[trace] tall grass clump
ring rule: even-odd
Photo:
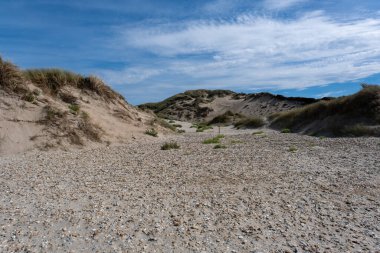
[[[158,135],[158,133],[155,129],[151,128],[153,129],[149,129],[145,131],[145,134],[148,135],[155,137],[159,136]]]
[[[352,95],[341,97],[335,99],[324,101],[320,101],[303,107],[288,111],[275,114],[270,116],[271,123],[270,126],[277,129],[287,128],[295,132],[307,129],[306,133],[317,135],[320,134],[327,134],[335,136],[347,135],[347,128],[353,127],[358,124],[367,125],[376,125],[380,124],[380,86],[376,85],[368,85],[362,84],[362,90]],[[355,130],[357,134],[369,132],[363,129],[359,131]]]
[[[167,150],[174,149],[178,149],[181,147],[176,143],[178,142],[167,142],[165,143],[161,146],[161,150]]]
[[[8,61],[4,61],[0,56],[0,88],[10,91],[18,92],[23,91],[27,91],[27,89],[25,85],[25,81],[23,76],[22,73],[17,66],[12,63]]]
[[[69,86],[81,89],[92,91],[96,93],[103,98],[108,99],[122,98],[122,96],[114,91],[101,80],[97,77],[93,76],[85,77],[81,75],[68,71],[59,69],[30,69],[23,72],[25,78],[36,85],[43,90],[48,93],[52,95],[57,95],[60,90],[65,86]]]

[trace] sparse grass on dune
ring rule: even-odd
[[[151,128],[153,129],[149,129],[145,131],[145,134],[148,135],[155,137],[159,136],[158,135],[158,133],[155,129]]]
[[[23,91],[24,94],[28,90],[25,85],[25,81],[22,73],[17,66],[12,63],[8,61],[4,61],[0,56],[0,88],[2,88],[11,91],[18,92]]]
[[[329,134],[333,136],[366,135],[378,135],[378,131],[375,131],[373,128],[363,127],[363,125],[371,126],[380,124],[380,86],[376,85],[363,85],[363,89],[355,94],[326,101],[322,101],[315,103],[296,109],[271,115],[270,119],[272,128],[281,129],[287,128],[293,132],[299,132],[306,128],[308,134],[316,135],[321,134]],[[360,132],[359,129],[356,125],[361,125]]]
[[[95,92],[100,96],[108,100],[110,100],[118,98],[122,98],[122,96],[114,91],[101,80],[97,77],[93,76],[86,77],[72,72],[59,69],[31,69],[23,71],[25,79],[33,83],[43,90],[53,95],[57,95],[60,90],[65,86],[71,86],[76,88],[83,89]]]
[[[220,139],[224,138],[226,136],[219,134],[221,135],[218,135],[212,138],[207,139],[202,142],[204,144],[216,144],[220,143]]]

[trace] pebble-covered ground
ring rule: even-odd
[[[204,139],[215,134],[207,133],[190,133],[158,139],[152,138],[152,142],[69,152],[35,152],[22,155],[0,158],[0,252],[380,252],[380,138],[320,138],[281,133],[265,130],[265,134],[252,134],[253,131],[237,132],[230,131],[221,142],[227,148],[214,150],[214,144],[201,144]],[[161,145],[170,139],[175,140],[181,147],[177,150],[160,150]]]

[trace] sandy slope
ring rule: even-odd
[[[146,138],[144,131],[150,128],[155,128],[161,132],[165,132],[165,129],[157,125],[152,125],[153,115],[143,112],[135,107],[130,105],[124,100],[120,98],[116,98],[111,101],[107,101],[96,93],[67,86],[61,89],[61,92],[68,94],[76,99],[80,109],[77,115],[73,114],[69,108],[70,104],[63,101],[57,96],[42,93],[37,96],[34,102],[28,102],[23,100],[20,95],[6,92],[0,89],[0,156],[3,155],[19,153],[36,149],[69,149],[87,147],[105,146],[108,143],[123,143],[128,142],[136,138],[142,139]],[[88,129],[82,129],[79,127],[83,119],[83,112],[88,116],[88,125],[94,129],[99,135],[99,140],[93,140],[86,135],[89,131]],[[56,111],[60,111],[63,116],[54,118],[54,120],[46,121],[47,113],[46,107],[52,108]],[[34,90],[39,88],[29,83],[30,90]],[[74,134],[77,139],[72,139]]]
[[[215,150],[212,145],[200,144],[211,133],[189,133],[182,136],[167,137],[181,144],[181,150],[161,151],[160,147],[163,141],[158,139],[121,146],[71,152],[35,152],[23,155],[0,158],[0,252],[26,251],[31,252],[245,252],[380,252],[380,138],[352,138],[322,139],[292,134],[282,134],[267,131],[266,135],[238,134],[232,130],[223,130],[227,135],[223,142],[228,149]],[[288,151],[291,146],[297,148],[296,152]]]

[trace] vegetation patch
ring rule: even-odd
[[[165,120],[161,118],[156,118],[152,120],[151,124],[152,126],[156,125],[156,124],[168,129],[170,129],[172,131],[176,131],[176,127],[175,127],[171,124],[169,123]]]
[[[177,142],[167,142],[165,143],[161,146],[161,150],[168,150],[175,149],[179,149],[180,147]]]
[[[192,128],[196,128],[196,132],[204,132],[206,130],[213,129],[213,127],[208,125],[205,123],[196,123],[198,124],[194,124],[190,127]]]
[[[28,92],[22,96],[22,98],[23,100],[31,103],[35,102],[36,97],[35,96],[32,92]]]
[[[82,112],[81,115],[81,119],[79,123],[79,128],[84,134],[88,138],[93,141],[100,142],[101,140],[101,128],[98,126],[92,123],[91,123],[89,115],[85,112]]]
[[[265,133],[262,131],[256,131],[251,134],[253,135],[260,135]]]
[[[25,85],[25,81],[22,73],[17,66],[10,62],[6,61],[4,61],[0,56],[0,88],[11,91],[24,93],[28,90],[26,86]]]
[[[67,107],[69,108],[71,113],[75,115],[79,115],[78,114],[80,110],[80,106],[76,104],[72,104]]]
[[[149,129],[145,131],[145,134],[155,137],[159,136],[158,135],[158,132],[153,128],[151,129]]]
[[[285,128],[281,130],[281,133],[291,133],[291,130],[289,128]]]
[[[224,145],[218,144],[214,146],[214,149],[223,149],[228,148]]]
[[[115,92],[100,79],[98,77],[92,76],[85,77],[78,74],[72,72],[59,69],[31,69],[23,71],[23,75],[26,80],[30,81],[46,92],[52,95],[57,95],[61,89],[65,86],[69,86],[74,87],[79,89],[92,91],[96,93],[107,100],[112,100],[118,98],[124,99],[121,95]]]
[[[289,147],[288,151],[291,152],[296,152],[298,149],[296,147],[292,146],[290,147]]]
[[[311,135],[344,136],[359,136],[376,134],[372,127],[380,124],[380,86],[376,85],[370,85],[362,84],[362,90],[352,95],[329,100],[325,100],[310,104],[303,107],[284,112],[278,113],[270,116],[271,123],[270,127],[277,129],[289,128],[293,132],[304,132]],[[363,126],[368,126],[368,128],[363,128]]]
[[[220,139],[224,138],[224,135],[218,135],[212,138],[207,139],[202,142],[204,144],[215,144],[220,143]]]

